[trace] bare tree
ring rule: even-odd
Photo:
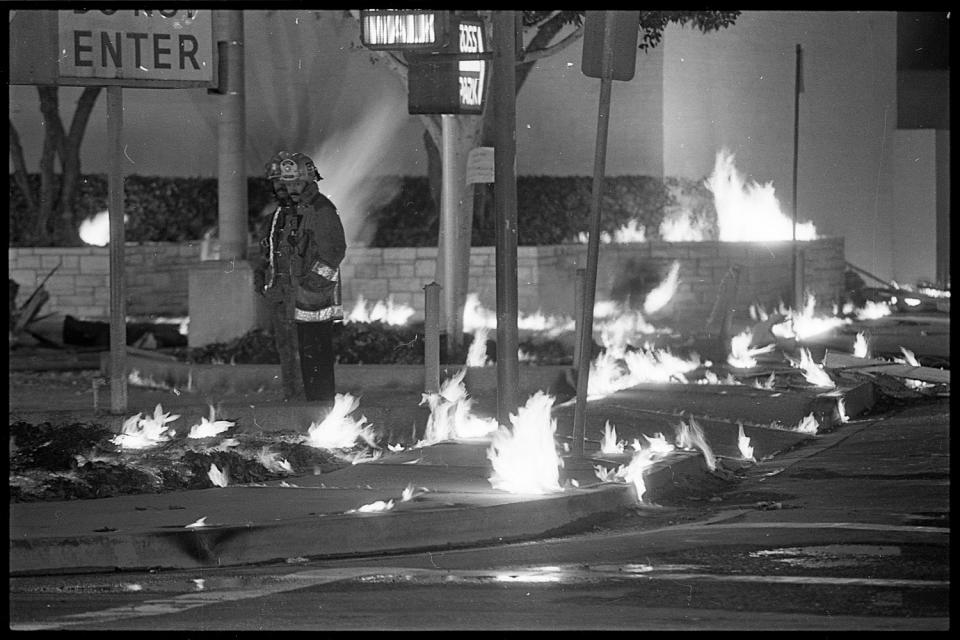
[[[34,190],[30,180],[19,135],[11,119],[9,146],[14,169],[13,181],[21,191],[34,223],[30,239],[34,245],[76,245],[80,243],[79,234],[74,218],[74,205],[81,174],[80,150],[92,110],[101,91],[101,87],[86,87],[78,98],[69,129],[65,130],[60,114],[58,86],[37,86],[44,125],[44,137],[39,166],[40,180],[39,187]],[[56,174],[56,165],[59,160],[60,174]]]

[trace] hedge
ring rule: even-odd
[[[181,242],[201,239],[206,232],[217,224],[217,180],[213,178],[160,177],[131,175],[125,179],[126,212],[129,217],[126,227],[126,239],[135,242]],[[589,227],[592,177],[520,176],[517,181],[518,213],[518,244],[523,245],[550,245],[573,241]],[[666,209],[677,204],[677,196],[709,203],[709,194],[701,182],[671,178],[663,180],[646,176],[619,176],[605,178],[601,228],[610,233],[634,218],[647,226],[647,238],[653,238]],[[371,218],[378,226],[371,243],[372,247],[415,247],[436,246],[439,220],[437,207],[430,195],[428,179],[424,177],[401,177],[397,194],[384,205],[370,211]],[[79,226],[83,220],[107,208],[107,179],[104,174],[85,175],[79,184],[73,223]],[[31,246],[29,213],[19,189],[11,179],[9,190],[9,246]],[[477,198],[472,237],[473,246],[495,245],[495,219],[491,187],[486,185],[487,198]],[[248,227],[255,234],[264,209],[273,201],[269,183],[264,177],[248,178]],[[30,175],[32,185],[39,186],[39,175]]]

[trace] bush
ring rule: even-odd
[[[130,175],[125,180],[126,209],[129,219],[126,228],[127,240],[137,242],[179,242],[201,240],[205,231],[216,225],[218,220],[217,180],[213,178],[172,178]],[[518,215],[518,244],[526,246],[559,244],[576,241],[578,234],[589,229],[592,177],[520,176],[517,181]],[[675,206],[678,198],[693,195],[701,199],[705,188],[702,183],[676,178],[661,179],[645,176],[618,176],[605,178],[601,225],[603,231],[612,232],[633,218],[647,226],[647,237],[654,237],[667,207]],[[432,247],[437,245],[439,222],[439,206],[432,200],[427,177],[407,177],[398,178],[399,190],[386,204],[372,209],[369,218],[377,227],[371,242],[372,247]],[[74,214],[74,224],[78,227],[83,220],[107,208],[107,180],[105,175],[87,175],[80,182]],[[32,246],[30,214],[16,184],[10,180],[9,205],[10,246]],[[478,197],[472,233],[473,246],[495,246],[495,216],[492,189],[486,185],[486,197]],[[248,179],[248,229],[258,234],[262,211],[273,201],[270,186],[266,178],[252,177]],[[30,175],[33,186],[39,186],[39,175]]]

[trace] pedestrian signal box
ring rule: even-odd
[[[480,57],[486,50],[482,20],[460,17],[451,19],[451,27],[459,36],[449,54],[408,53],[408,113],[413,114],[483,114],[488,62]],[[457,54],[476,55],[473,59],[460,59]]]
[[[596,78],[602,78],[602,63],[604,44],[604,26],[607,12],[613,14],[613,26],[610,42],[612,54],[611,80],[628,81],[634,78],[640,11],[587,11],[584,23],[582,63],[582,71],[585,76]]]
[[[363,45],[372,50],[440,51],[450,48],[452,32],[450,25],[451,11],[414,10],[398,9],[384,9],[380,10],[361,10],[361,41]]]

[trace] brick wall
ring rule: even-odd
[[[791,243],[645,243],[601,245],[595,298],[608,301],[616,284],[632,277],[631,268],[643,267],[656,276],[656,282],[666,276],[674,259],[680,263],[678,290],[669,303],[650,319],[682,331],[703,330],[725,277],[732,284],[732,265],[741,266],[736,299],[737,317],[747,318],[749,304],[756,301],[772,309],[781,299],[789,304],[792,281]],[[51,297],[44,310],[90,318],[109,317],[108,248],[84,248],[9,248],[8,256],[9,275],[21,285],[19,303],[23,302],[43,276],[62,259],[62,266],[45,286]],[[423,286],[434,280],[437,248],[351,248],[342,266],[344,307],[349,313],[360,296],[371,303],[392,296],[395,303],[413,306],[419,319],[423,317]],[[200,243],[127,245],[126,250],[128,310],[129,315],[188,315],[187,270],[200,259]],[[574,316],[574,286],[577,268],[586,268],[587,245],[518,247],[518,305],[521,312]],[[804,256],[806,289],[817,297],[819,307],[825,311],[842,294],[845,266],[843,237],[800,243]],[[481,303],[490,310],[495,310],[496,280],[495,248],[477,247],[472,249],[469,290],[478,294]]]

